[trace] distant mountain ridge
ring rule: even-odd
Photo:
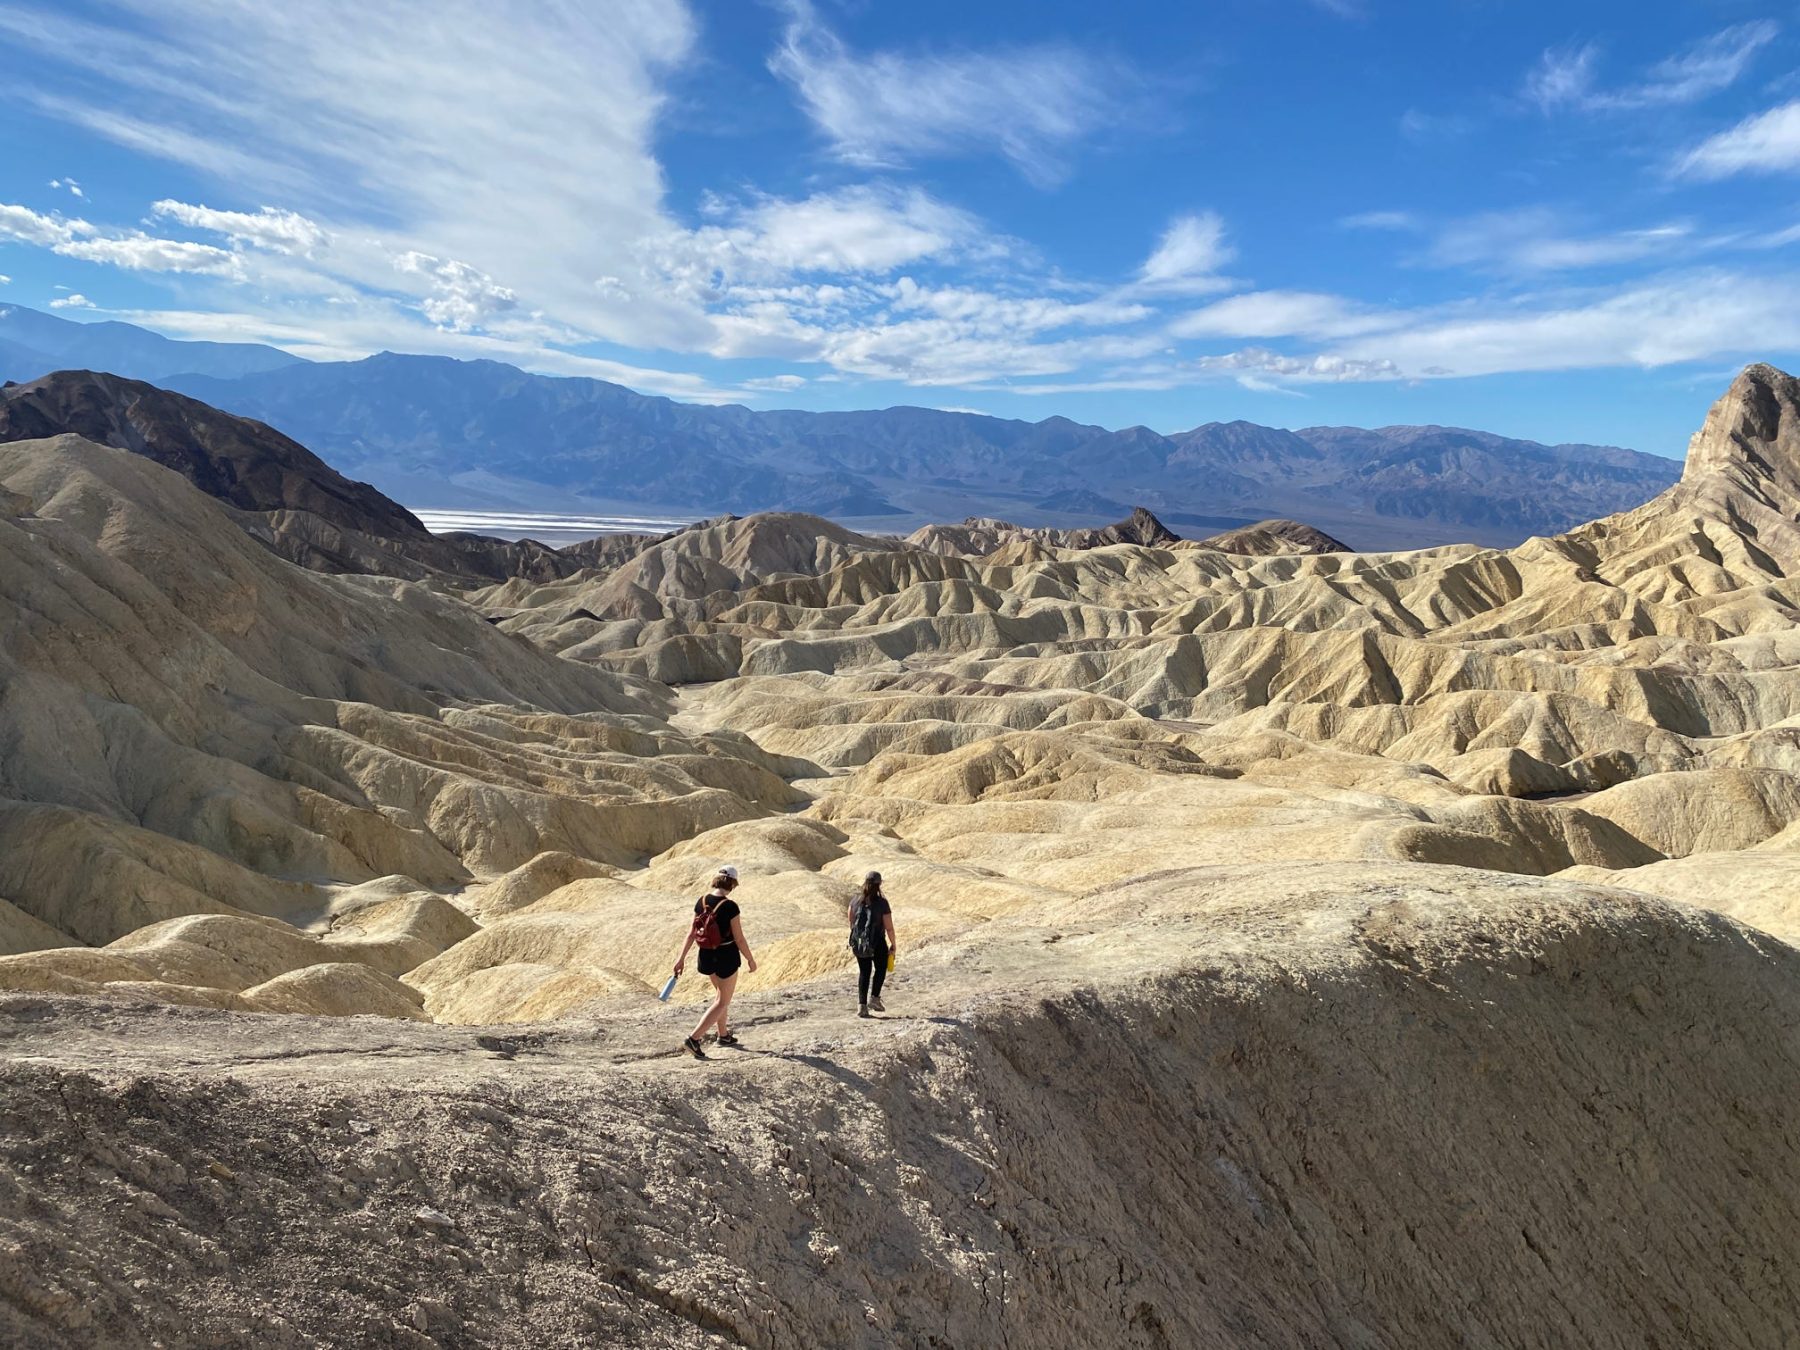
[[[369,484],[347,479],[305,447],[260,421],[224,412],[194,398],[144,382],[92,371],[60,371],[29,382],[0,385],[0,444],[30,441],[49,448],[71,438],[130,452],[174,471],[230,508],[238,525],[285,558],[318,572],[375,574],[466,587],[517,578],[537,584],[568,577],[586,568],[610,570],[667,541],[732,524],[740,518],[728,515],[664,534],[603,535],[560,551],[530,539],[514,541],[461,532],[433,534],[416,516]],[[961,526],[931,526],[914,536],[915,545],[944,553],[981,557],[1007,541],[1080,550],[1125,543],[1156,547],[1188,545],[1141,507],[1111,526],[1068,530],[1029,529],[994,520],[969,520]],[[796,513],[763,513],[745,526],[750,537],[785,538],[790,548],[805,550],[808,536],[881,550],[903,547],[897,540],[859,536],[824,518]],[[1341,551],[1342,545],[1293,522],[1265,522],[1251,544],[1223,540],[1218,547],[1237,552]]]
[[[76,322],[18,305],[0,305],[0,379],[22,383],[61,369],[92,369],[138,380],[161,381],[172,376],[190,374],[228,378],[307,363],[301,358],[267,345],[169,339],[139,326],[114,321]]]
[[[915,407],[831,413],[684,404],[593,379],[534,375],[503,363],[383,353],[355,362],[310,362],[251,344],[179,343],[124,324],[77,324],[15,306],[0,309],[0,378],[23,380],[74,364],[132,375],[279,428],[346,471],[416,505],[459,505],[480,497],[527,509],[565,506],[572,497],[627,508],[711,514],[778,509],[884,523],[990,516],[1059,527],[1093,525],[1139,503],[1173,522],[1229,528],[1272,517],[1301,519],[1360,549],[1460,541],[1506,545],[1635,506],[1669,487],[1679,475],[1676,461],[1616,447],[1540,444],[1479,431],[1433,426],[1271,428],[1244,421],[1214,422],[1166,436],[1140,425],[1113,431],[1056,416],[1035,422]],[[53,342],[79,356],[44,355]]]

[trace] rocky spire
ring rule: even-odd
[[[1683,475],[1683,484],[1698,486],[1703,479],[1722,479],[1738,489],[1751,491],[1764,505],[1800,507],[1800,380],[1767,364],[1759,363],[1746,367],[1712,408],[1689,444]]]

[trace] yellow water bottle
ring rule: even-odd
[[[886,968],[888,972],[893,972],[896,966],[897,955],[895,951],[890,950],[887,957]]]

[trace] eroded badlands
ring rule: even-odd
[[[1640,509],[1505,552],[1466,546],[1378,556],[1331,552],[1289,525],[1217,546],[1064,539],[982,522],[877,540],[802,516],[720,521],[488,585],[423,564],[402,577],[306,570],[281,556],[359,558],[372,549],[306,512],[245,513],[144,456],[69,435],[0,445],[0,1029],[0,1339],[52,1344],[391,1344],[1788,1345],[1800,1333],[1800,1170],[1786,1112],[1800,1081],[1800,456],[1800,382],[1753,366],[1710,412],[1676,488]],[[744,1052],[672,1058],[702,990],[690,975],[671,1010],[655,1002],[695,894],[729,861],[762,969],[739,982]],[[888,1018],[857,1022],[843,908],[870,867],[885,874],[903,942]]]

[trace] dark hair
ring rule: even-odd
[[[879,873],[869,873],[862,885],[862,900],[866,903],[871,902],[881,895],[881,878]]]

